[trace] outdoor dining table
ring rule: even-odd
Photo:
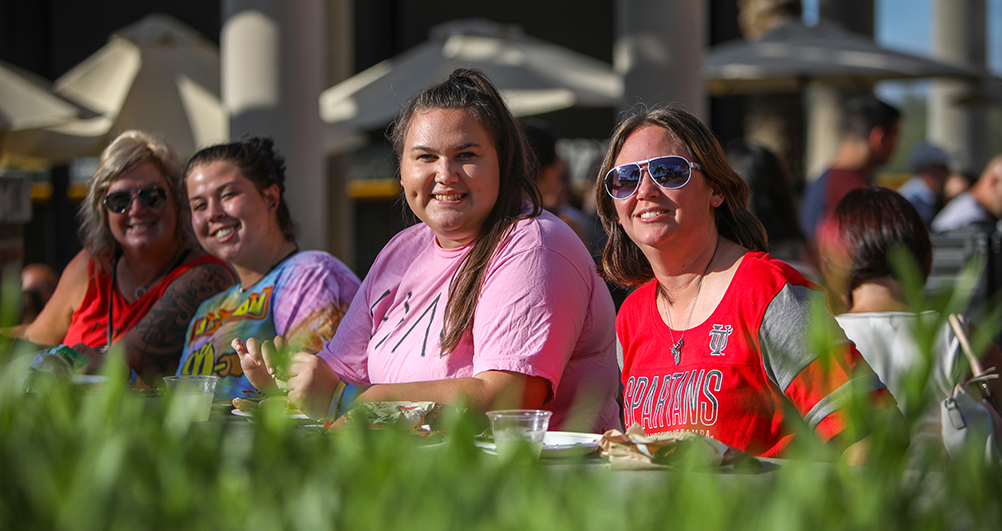
[[[613,462],[600,449],[589,453],[575,452],[565,456],[541,456],[537,463],[544,473],[559,476],[583,472],[587,474],[602,477],[610,488],[621,489],[662,486],[670,480],[673,467],[656,465],[636,465],[624,466]],[[767,458],[755,458],[748,463],[696,469],[701,473],[714,474],[723,478],[732,478],[736,481],[752,481],[766,486],[788,460]],[[208,423],[224,423],[224,432],[237,438],[254,436],[255,424],[259,419],[253,415],[234,414],[232,409],[221,403],[215,403]],[[293,419],[295,434],[301,437],[340,437],[340,433],[326,430],[322,421],[310,419]],[[443,442],[427,444],[418,437],[414,437],[417,455],[442,456],[453,450],[448,443],[449,434],[445,432]],[[815,463],[820,474],[834,470],[835,465],[828,463]],[[485,460],[499,459],[493,451],[481,448]]]
[[[482,518],[511,524],[494,528],[557,529],[571,515],[579,515],[574,528],[591,521],[605,522],[598,529],[614,528],[627,521],[640,527],[657,522],[693,522],[708,515],[720,524],[707,529],[740,528],[747,518],[771,522],[765,529],[780,521],[806,524],[825,517],[841,523],[872,521],[872,507],[908,508],[916,518],[957,506],[956,480],[948,474],[902,471],[885,461],[865,467],[787,459],[758,459],[735,466],[627,466],[599,452],[533,459],[524,451],[507,461],[478,448],[477,425],[452,422],[432,443],[405,430],[353,429],[333,433],[311,419],[291,419],[267,409],[252,417],[239,416],[221,399],[210,409],[209,420],[171,428],[168,421],[171,399],[155,391],[77,385],[73,397],[56,387],[49,401],[43,392],[0,404],[0,420],[8,430],[0,447],[5,472],[15,484],[62,485],[57,503],[32,497],[30,513],[41,515],[74,499],[81,503],[73,514],[99,515],[102,523],[121,521],[140,509],[144,519],[182,518],[188,527],[220,513],[242,525],[269,518],[287,523],[303,515],[322,515],[343,528],[401,528],[416,520],[433,524],[429,529],[473,529]]]

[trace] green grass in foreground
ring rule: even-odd
[[[747,471],[678,470],[645,472],[612,471],[598,466],[567,466],[521,460],[506,466],[472,446],[476,428],[464,417],[454,421],[444,448],[416,448],[408,434],[362,430],[338,435],[313,435],[275,413],[250,423],[217,420],[180,430],[163,427],[165,401],[135,395],[115,376],[102,391],[85,391],[56,383],[29,395],[21,391],[20,379],[28,359],[15,357],[0,367],[0,529],[188,529],[261,531],[275,529],[561,530],[664,529],[734,530],[905,529],[998,529],[1002,519],[1002,479],[997,469],[986,467],[972,451],[968,462],[950,463],[933,454],[909,458],[902,442],[914,419],[873,416],[862,406],[853,409],[854,427],[872,431],[874,450],[870,466],[859,468],[830,463],[838,456],[805,436],[795,459],[781,466]],[[122,375],[121,360],[112,354],[106,373]],[[919,381],[916,400],[924,400]]]

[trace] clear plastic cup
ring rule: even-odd
[[[184,426],[192,422],[203,422],[208,420],[212,405],[217,376],[203,376],[186,375],[182,376],[168,376],[163,378],[166,384],[166,391],[169,401],[166,423],[170,426],[177,427]]]
[[[499,410],[486,413],[491,422],[496,450],[498,457],[503,460],[510,460],[518,451],[520,447],[528,447],[531,454],[538,459],[541,453],[544,439],[552,412],[543,410]]]

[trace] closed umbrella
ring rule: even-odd
[[[161,132],[179,153],[188,156],[201,147],[228,139],[228,118],[220,99],[220,73],[219,54],[215,45],[190,28],[168,15],[153,14],[113,34],[108,44],[55,82],[56,91],[103,113],[112,120],[110,136],[132,128]]]
[[[808,81],[823,81],[834,84],[850,84],[869,86],[879,80],[942,77],[969,78],[983,78],[985,73],[975,69],[882,48],[868,37],[850,32],[834,24],[822,20],[815,26],[807,26],[798,20],[792,19],[767,32],[757,41],[733,41],[714,46],[705,57],[703,71],[712,95],[797,91]]]
[[[9,134],[5,148],[52,163],[64,162],[76,157],[96,154],[115,136],[126,129],[139,129],[162,134],[183,158],[191,155],[200,147],[228,140],[228,117],[220,99],[220,74],[219,55],[215,45],[190,28],[168,15],[152,14],[114,33],[106,45],[54,82],[54,92],[100,113],[96,118]]]
[[[471,67],[483,70],[498,87],[515,116],[527,116],[574,106],[616,106],[623,98],[623,81],[609,64],[548,42],[525,35],[520,27],[502,25],[486,20],[458,20],[432,28],[431,39],[395,57],[382,62],[324,91],[320,98],[321,117],[328,123],[341,123],[364,129],[380,128],[393,120],[405,102],[430,83],[444,79],[458,67]]]
[[[47,126],[66,122],[95,114],[52,92],[50,85],[40,78],[6,63],[0,61],[0,131],[14,131]]]
[[[48,126],[68,123],[83,118],[95,117],[95,113],[52,92],[47,82],[32,74],[0,61],[0,160],[2,165],[11,164],[19,166],[32,167],[44,166],[32,157],[25,156],[21,148],[23,139]]]

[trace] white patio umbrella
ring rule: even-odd
[[[525,35],[520,27],[502,25],[482,19],[453,21],[433,27],[430,39],[391,59],[386,60],[324,91],[320,98],[321,118],[328,123],[342,123],[363,129],[382,127],[392,121],[406,101],[430,83],[444,79],[457,67],[471,67],[483,70],[502,92],[510,109],[516,116],[527,116],[574,106],[616,106],[623,98],[623,81],[609,64],[548,42]]]
[[[23,139],[48,126],[69,123],[84,118],[94,117],[95,113],[52,92],[48,83],[41,78],[11,65],[0,62],[0,165],[13,165],[25,167],[34,167],[45,166],[32,157],[26,157],[22,152]]]
[[[78,156],[95,154],[112,138],[124,130],[134,128],[163,134],[182,157],[190,156],[200,147],[228,140],[228,117],[220,99],[220,71],[218,51],[213,43],[168,15],[152,14],[114,33],[106,45],[56,81],[54,85],[56,93],[101,113],[97,118],[9,135],[9,148],[30,156],[60,163]]]
[[[814,80],[838,84],[870,85],[876,81],[891,79],[945,77],[970,78],[984,77],[985,73],[971,68],[882,48],[868,37],[850,32],[823,20],[812,28],[793,18],[768,32],[756,41],[733,41],[714,46],[705,57],[703,71],[712,95],[795,91]]]
[[[13,131],[48,126],[95,115],[94,113],[60,96],[53,93],[49,84],[39,77],[4,62],[0,61],[0,131]]]

